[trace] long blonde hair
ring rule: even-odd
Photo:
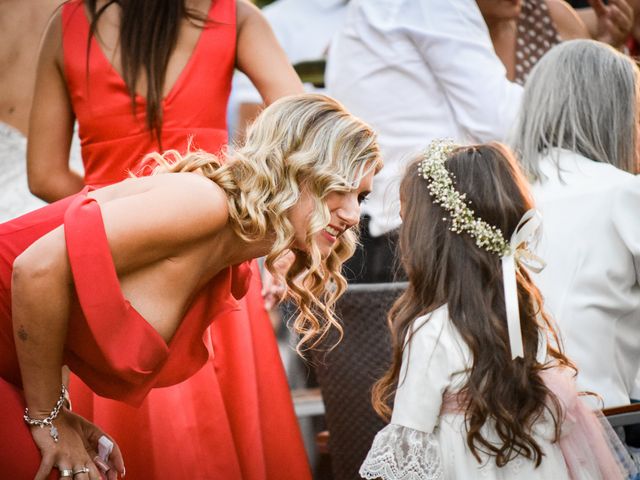
[[[353,254],[358,236],[351,229],[341,235],[328,257],[323,259],[314,238],[330,221],[330,212],[323,199],[331,192],[348,192],[357,187],[362,177],[372,170],[378,171],[383,166],[375,134],[369,126],[346,111],[340,103],[329,97],[317,94],[304,94],[281,98],[262,112],[248,130],[245,142],[224,162],[211,153],[196,151],[182,156],[175,151],[152,155],[159,164],[157,172],[189,172],[198,170],[226,191],[228,202],[230,224],[236,234],[246,241],[257,241],[273,234],[275,241],[265,260],[266,267],[275,277],[274,261],[289,252],[296,233],[286,213],[300,200],[304,190],[312,194],[314,205],[306,233],[307,252],[295,251],[296,259],[285,278],[290,296],[298,304],[299,312],[293,323],[294,330],[301,335],[297,350],[314,347],[326,334],[333,325],[342,334],[342,327],[333,312],[333,307],[346,288],[346,281],[341,273],[342,263]]]

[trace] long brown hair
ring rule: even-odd
[[[525,357],[512,360],[509,344],[500,257],[478,247],[469,235],[451,232],[448,228],[449,213],[431,200],[426,181],[417,175],[419,159],[409,167],[401,185],[403,223],[400,233],[401,260],[409,277],[409,287],[394,305],[389,315],[394,353],[391,367],[373,388],[374,409],[386,419],[390,414],[389,402],[398,383],[405,340],[416,318],[447,304],[451,321],[471,351],[473,360],[466,383],[457,394],[464,400],[468,447],[480,463],[480,452],[494,456],[497,466],[503,466],[518,455],[534,460],[539,465],[543,452],[531,433],[532,425],[541,418],[545,410],[550,412],[558,439],[561,411],[558,401],[541,380],[540,372],[549,366],[537,362],[541,329],[548,329],[552,337],[547,344],[547,354],[556,360],[556,364],[571,366],[570,361],[553,345],[559,345],[559,340],[542,309],[541,295],[523,268],[517,275],[519,304]],[[512,155],[502,144],[492,144],[458,148],[447,158],[446,167],[454,177],[456,189],[466,194],[477,217],[500,229],[508,240],[523,214],[533,206],[525,180]],[[490,421],[499,441],[491,441],[482,434],[482,427]]]
[[[121,8],[119,40],[122,71],[123,79],[131,96],[132,108],[135,113],[136,106],[136,89],[139,76],[141,72],[145,75],[147,82],[146,107],[146,121],[149,132],[154,131],[159,143],[162,124],[162,98],[167,67],[170,57],[176,47],[181,19],[187,19],[204,28],[208,23],[207,16],[188,8],[185,0],[109,0],[98,9],[97,4],[98,0],[85,0],[91,17],[90,31],[87,49],[87,71],[92,36],[95,34],[97,22],[106,9],[114,3]]]

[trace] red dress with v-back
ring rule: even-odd
[[[115,436],[121,445],[134,448],[125,460],[128,470],[127,478],[176,479],[310,478],[288,397],[286,382],[278,362],[278,354],[268,327],[237,340],[235,359],[222,340],[222,352],[230,362],[236,361],[251,368],[220,371],[209,351],[209,326],[231,321],[242,322],[238,301],[246,292],[251,281],[251,270],[247,263],[222,271],[197,293],[171,341],[167,344],[123,296],[112,260],[98,203],[87,196],[85,191],[0,225],[0,406],[0,465],[4,476],[19,479],[33,478],[40,462],[40,455],[22,418],[24,404],[11,320],[11,280],[13,260],[37,239],[58,226],[64,225],[67,250],[76,292],[72,305],[63,360],[95,393],[121,401],[109,405],[96,403],[97,423]],[[155,391],[162,393],[151,405],[147,400]],[[50,478],[58,478],[55,469]],[[157,456],[163,450],[166,458]]]
[[[117,440],[123,452],[128,479],[309,479],[310,474],[276,343],[261,297],[259,276],[253,274],[246,297],[234,308],[212,317],[207,314],[201,319],[213,325],[202,332],[206,352],[194,344],[193,350],[167,355],[167,364],[191,374],[195,372],[190,356],[207,354],[205,364],[191,378],[169,387],[151,390],[139,406],[133,407],[104,397],[120,400],[137,400],[148,390],[135,383],[110,382],[112,359],[118,364],[150,347],[137,336],[139,328],[133,327],[128,336],[129,323],[113,331],[110,325],[130,308],[119,295],[116,302],[119,307],[96,312],[102,334],[87,346],[108,345],[111,357],[104,356],[87,371],[82,370],[83,360],[69,363],[89,387],[74,377],[70,388],[75,410],[101,427]],[[100,186],[124,179],[130,170],[136,171],[142,156],[160,147],[146,128],[142,108],[134,117],[126,85],[104,55],[96,39],[92,40],[87,64],[88,21],[81,0],[74,0],[63,5],[62,13],[65,72],[69,94],[78,123],[87,184]],[[192,56],[178,80],[163,101],[162,148],[185,151],[189,141],[198,148],[217,153],[227,140],[225,114],[235,56],[235,0],[214,0],[209,11],[210,23],[203,30]],[[58,225],[66,200],[23,217],[19,224]],[[102,297],[104,279],[100,268],[91,266],[79,280]],[[43,233],[43,226],[27,226],[3,240],[9,242],[23,242],[25,247]],[[2,378],[13,385],[20,386],[14,370]],[[175,377],[169,382],[151,382],[153,387],[175,384]],[[91,255],[81,255],[81,262],[94,262]],[[216,286],[211,286],[210,299],[217,299]],[[2,226],[14,233],[15,221]],[[90,233],[84,237],[87,245],[95,240]],[[9,329],[4,340],[10,344],[13,340]],[[151,366],[144,364],[142,370],[145,374]]]

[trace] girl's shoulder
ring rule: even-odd
[[[449,312],[447,305],[445,304],[415,319],[409,332],[407,340],[414,344],[419,344],[424,348],[434,347],[443,348],[449,350],[454,348],[460,350],[461,339],[455,327],[450,319]]]
[[[466,364],[469,357],[469,350],[449,316],[449,310],[446,304],[445,304],[415,319],[407,335],[406,341],[412,348],[416,348],[421,351],[428,352],[430,356],[437,351],[443,351],[452,363],[458,366]]]

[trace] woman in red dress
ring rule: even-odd
[[[50,25],[41,54],[29,141],[29,179],[32,192],[50,202],[80,191],[84,185],[103,186],[125,179],[130,171],[145,174],[153,168],[140,169],[139,162],[149,152],[171,149],[186,152],[188,144],[216,154],[227,143],[226,108],[232,73],[236,66],[250,75],[268,102],[286,94],[302,91],[302,87],[259,11],[246,1],[222,0],[103,2],[73,0],[65,5]],[[224,478],[262,479],[286,458],[295,466],[278,478],[309,478],[304,451],[270,324],[262,302],[260,281],[255,262],[249,292],[236,309],[225,314],[205,333],[210,356],[206,366],[190,379],[171,388],[152,391],[140,407],[134,408],[99,397],[73,376],[70,389],[75,409],[108,431],[118,440],[128,461],[130,478],[211,478],[221,463],[230,471]],[[85,172],[84,179],[68,168],[68,147],[74,120],[78,121]],[[221,459],[215,452],[220,429],[231,435],[241,456]],[[223,393],[234,391],[234,398],[225,398],[226,412],[212,412],[209,404],[219,383]],[[269,395],[253,380],[256,376],[269,379]],[[210,456],[210,471],[200,465],[205,453]],[[195,443],[178,441],[186,436],[199,439]],[[177,410],[183,411],[178,419],[174,417]],[[169,426],[164,419],[175,418]],[[268,441],[277,435],[280,442]]]
[[[78,194],[0,225],[0,422],[0,466],[14,478],[45,478],[52,467],[77,480],[100,478],[93,460],[100,430],[64,408],[58,413],[51,409],[61,397],[61,367],[64,362],[97,394],[138,406],[152,388],[183,385],[185,378],[208,369],[212,383],[203,387],[196,412],[190,403],[176,405],[170,416],[154,419],[154,427],[172,429],[192,419],[212,430],[203,446],[202,431],[193,427],[171,441],[174,446],[193,450],[194,465],[177,478],[246,478],[236,463],[253,462],[265,455],[264,478],[290,478],[307,472],[298,465],[299,459],[277,456],[287,448],[279,446],[289,425],[276,425],[279,405],[268,397],[279,389],[280,372],[270,365],[258,366],[253,377],[226,382],[223,377],[234,372],[212,370],[204,335],[210,323],[223,321],[246,290],[249,273],[246,260],[266,255],[268,265],[293,248],[296,259],[285,279],[302,312],[296,323],[301,334],[311,341],[334,323],[330,307],[346,285],[339,271],[343,260],[352,253],[355,239],[350,228],[358,222],[360,205],[381,165],[374,132],[331,99],[317,94],[284,98],[265,110],[250,130],[245,145],[221,167],[213,155],[202,152],[188,155],[163,168],[176,173],[134,178],[95,191],[89,187]],[[253,435],[256,428],[266,441],[260,451],[246,451],[236,438]],[[253,382],[266,404],[245,403],[248,381]],[[53,419],[42,428],[27,426],[22,419],[25,403],[34,420]],[[123,471],[116,449],[111,470]],[[148,426],[133,423],[127,426],[131,435]],[[239,414],[259,420],[257,424],[238,421]],[[162,472],[153,472],[146,478],[166,478]],[[338,288],[324,289],[330,280]],[[146,432],[150,439],[161,431]],[[314,315],[321,308],[322,319]]]

